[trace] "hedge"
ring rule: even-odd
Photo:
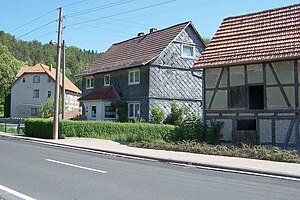
[[[170,125],[160,125],[145,123],[120,123],[116,122],[94,121],[77,121],[61,120],[59,123],[59,131],[60,133],[59,138],[72,137],[84,137],[95,138],[108,139],[118,141],[124,141],[128,142],[139,141],[152,141],[163,140],[169,137],[170,133],[174,130],[175,127]],[[52,120],[42,119],[27,119],[25,122],[25,135],[28,136],[49,139],[47,138],[52,138],[52,127],[53,125]]]

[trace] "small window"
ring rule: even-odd
[[[140,70],[136,70],[132,71],[129,71],[128,80],[129,78],[129,85],[138,84],[140,83]]]
[[[47,97],[50,98],[51,96],[51,91],[48,91]]]
[[[92,77],[87,77],[86,80],[86,89],[93,89],[94,87],[94,78]]]
[[[237,130],[256,130],[256,120],[237,120]]]
[[[105,117],[104,115],[105,119],[116,119],[116,109],[112,107],[109,105],[105,105]]]
[[[37,116],[38,114],[38,108],[31,108],[31,116]]]
[[[109,86],[110,84],[110,74],[106,74],[108,75],[104,75],[104,86]]]
[[[33,92],[33,98],[39,98],[39,89],[34,89]]]
[[[91,118],[96,118],[96,106],[91,106]]]
[[[34,76],[33,77],[33,83],[40,83],[40,76],[36,75]]]
[[[88,106],[85,107],[85,112],[88,113]]]
[[[182,48],[182,57],[193,58],[195,58],[195,47],[190,45],[184,45],[183,43]]]
[[[23,78],[22,82],[25,83],[25,78]]]
[[[248,88],[249,90],[249,109],[264,109],[264,89],[263,85],[257,85],[253,86],[249,86]]]
[[[51,78],[52,80],[51,76],[48,75],[48,82],[51,82]]]
[[[139,117],[140,115],[140,103],[128,103],[128,118],[134,119],[135,118]]]

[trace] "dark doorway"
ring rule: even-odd
[[[263,85],[258,85],[254,86],[249,86],[249,109],[264,109],[264,90]]]

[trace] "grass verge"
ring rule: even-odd
[[[185,152],[195,153],[202,154],[223,156],[236,157],[265,160],[276,161],[281,162],[300,163],[300,156],[297,151],[286,150],[282,150],[277,147],[273,147],[269,149],[262,146],[255,146],[251,147],[247,145],[243,144],[239,147],[235,146],[215,145],[205,144],[207,143],[201,143],[190,141],[183,141],[181,142],[135,142],[130,144],[130,146],[135,147],[152,149],[167,150]]]

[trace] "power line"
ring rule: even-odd
[[[53,23],[54,22],[58,21],[56,20],[52,20],[54,21],[51,21],[41,26],[26,33],[16,38],[17,39],[18,39],[31,33],[36,31],[37,30],[38,30]]]
[[[116,37],[121,38],[125,38],[123,36],[111,34],[108,34],[95,31],[85,30],[87,29],[83,29],[71,27],[68,29],[71,29],[81,31],[92,33],[104,35]]]
[[[34,39],[36,40],[40,38],[44,37],[53,33],[56,33],[56,31],[51,31],[47,33],[37,37]]]
[[[62,6],[63,8],[72,6],[86,1],[88,0],[80,0],[82,1],[75,2],[71,4],[69,4]]]
[[[136,1],[134,0],[130,0],[126,1],[120,0],[122,1],[119,1],[103,5],[88,9],[82,11],[78,11],[70,14],[65,16],[68,17],[83,15],[84,14],[93,12],[101,10],[108,8],[114,7],[120,5],[121,5],[132,2],[132,1]]]
[[[138,11],[143,10],[154,7],[159,6],[165,4],[171,3],[176,1],[178,0],[168,0],[170,1],[166,1],[161,3],[155,4],[148,6],[135,9],[133,9],[131,10],[118,13],[107,16],[97,18],[81,22],[69,25],[69,27],[72,26],[80,25],[81,24],[88,23],[90,22],[99,20],[112,17],[120,15],[129,13]]]
[[[31,23],[36,21],[45,16],[46,16],[51,13],[57,10],[55,9],[53,10],[52,10],[34,19],[18,27],[17,27],[14,29],[8,32],[10,32],[10,33],[15,31],[29,24],[31,24]]]

